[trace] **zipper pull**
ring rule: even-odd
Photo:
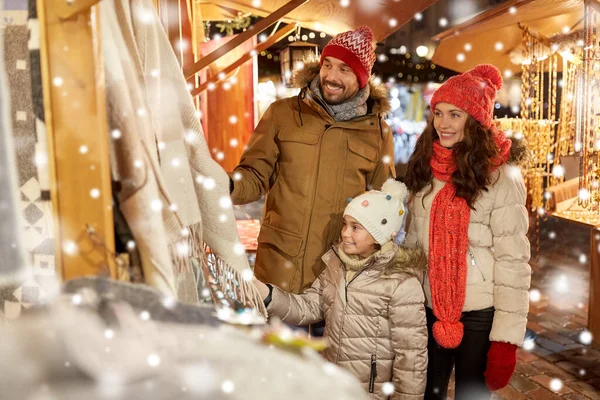
[[[371,358],[371,369],[369,385],[369,393],[373,393],[374,391],[375,378],[377,377],[376,360],[376,355],[372,355]]]

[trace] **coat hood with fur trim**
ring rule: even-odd
[[[402,246],[392,243],[392,249],[378,253],[370,264],[365,268],[382,269],[382,275],[388,277],[394,274],[405,274],[419,276],[427,269],[427,257],[423,249],[417,246]],[[339,249],[340,243],[338,242],[332,246],[332,252],[339,258]],[[329,261],[331,252],[322,257],[327,265]]]
[[[376,84],[373,76],[371,76],[368,82],[370,89],[370,95],[369,99],[374,102],[373,108],[373,112],[384,115],[390,113],[391,107],[388,95],[388,91],[384,84]],[[293,87],[306,90],[314,78],[319,75],[321,66],[318,60],[305,62],[304,68],[296,72],[293,79]]]
[[[513,136],[508,137],[512,143],[508,161],[507,163],[520,166],[528,162],[530,158],[530,152],[527,143],[524,139],[517,139]]]

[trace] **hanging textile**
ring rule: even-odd
[[[121,209],[131,229],[141,256],[145,279],[152,285],[184,302],[197,303],[200,269],[203,265],[215,298],[227,307],[237,300],[264,312],[262,301],[253,285],[245,279],[252,275],[237,231],[229,194],[229,182],[226,174],[210,156],[195,109],[180,67],[166,35],[160,24],[151,0],[112,0],[101,3],[102,38],[106,73],[107,97],[113,158],[111,162],[114,178],[121,182],[121,190],[117,195]],[[210,269],[204,250],[204,242],[211,248]]]
[[[21,283],[26,279],[26,259],[23,247],[21,217],[17,195],[18,183],[12,131],[12,111],[5,71],[4,59],[0,57],[0,221],[3,221],[0,225],[0,319],[17,317],[21,313],[22,304],[18,296]],[[4,41],[5,31],[3,27],[0,31],[0,54],[4,54]]]

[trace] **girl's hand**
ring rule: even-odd
[[[253,283],[257,289],[263,301],[266,299],[269,293],[269,289],[266,284],[265,284],[254,277],[253,279]]]

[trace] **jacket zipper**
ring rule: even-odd
[[[471,265],[477,268],[481,275],[483,280],[486,281],[485,275],[484,274],[481,268],[476,261],[473,253],[471,249],[469,247],[468,252],[471,258]]]
[[[343,332],[344,328],[344,324],[348,303],[348,288],[349,284],[353,282],[363,271],[367,269],[370,265],[365,267],[359,271],[357,273],[350,281],[346,283],[346,270],[344,265],[342,268],[343,276],[345,284],[344,283],[345,289],[345,302],[343,311],[341,319],[340,330],[340,336],[338,342],[338,352],[336,358],[336,364],[339,360],[340,352],[342,347],[341,344],[342,337],[341,333]]]
[[[311,201],[312,206],[310,207],[309,224],[308,222],[307,232],[310,232],[310,228],[312,224],[312,220],[314,208],[314,203],[316,196],[316,192],[318,185],[320,166],[320,156],[322,149],[323,135],[331,126],[330,124],[326,124],[329,126],[325,130],[319,140],[319,150],[317,156],[317,161],[318,159],[317,165],[314,188]],[[304,286],[304,265],[302,268],[302,275],[300,279],[300,287]],[[306,253],[306,245],[305,247],[304,254]]]
[[[369,393],[373,393],[374,392],[374,388],[375,380],[377,376],[377,367],[376,369],[377,356],[375,355],[371,355],[371,368],[369,384]]]

